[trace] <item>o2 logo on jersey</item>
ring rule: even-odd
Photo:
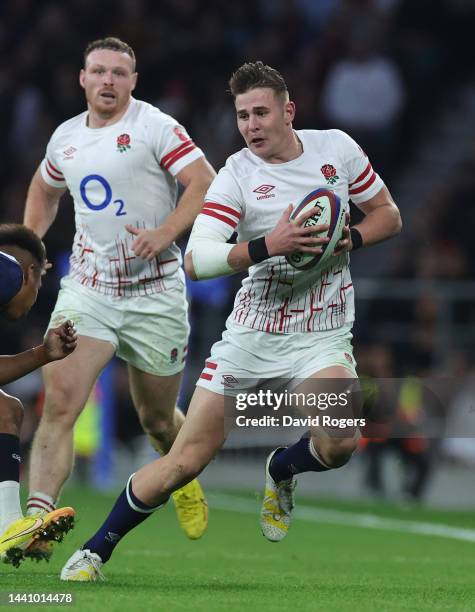
[[[118,208],[115,213],[116,216],[122,216],[127,214],[124,208],[125,204],[123,200],[119,199],[112,200],[113,196],[112,193],[112,189],[108,181],[100,175],[92,174],[83,178],[80,184],[80,193],[84,202],[88,208],[94,211],[99,211],[104,209],[112,203],[118,205]],[[104,198],[102,202],[95,204],[88,198],[86,190],[89,184],[94,181],[100,183],[104,191]]]

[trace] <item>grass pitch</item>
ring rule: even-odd
[[[177,524],[171,504],[148,519],[121,542],[104,570],[108,580],[104,583],[75,584],[60,582],[58,575],[64,562],[95,530],[106,515],[115,497],[87,489],[71,489],[64,493],[62,502],[75,507],[78,513],[76,527],[56,549],[52,562],[36,564],[26,560],[18,570],[0,565],[0,588],[1,592],[42,593],[73,593],[76,599],[72,609],[84,612],[101,610],[127,612],[151,609],[159,611],[187,610],[276,611],[280,610],[305,611],[435,611],[439,610],[470,611],[475,609],[475,542],[463,541],[464,534],[475,534],[475,520],[472,512],[446,512],[403,510],[382,504],[352,504],[329,500],[315,502],[297,497],[298,506],[303,505],[310,516],[313,508],[331,520],[296,519],[286,540],[278,544],[269,543],[260,534],[258,522],[259,501],[253,495],[242,493],[236,500],[238,512],[215,508],[211,497],[209,530],[200,541],[188,541]],[[424,523],[431,534],[431,524],[461,527],[461,539],[405,532],[404,524],[410,525]],[[233,497],[217,495],[215,507],[233,507]],[[54,609],[47,604],[16,605],[15,609]],[[337,517],[336,524],[332,524],[332,512]],[[373,527],[360,526],[366,522]]]

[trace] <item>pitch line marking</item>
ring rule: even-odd
[[[311,522],[360,527],[374,529],[441,537],[475,543],[475,529],[456,527],[444,524],[402,520],[380,517],[373,514],[321,509],[303,505],[298,505],[295,510],[294,517]],[[225,494],[209,494],[210,508],[241,513],[258,515],[259,507],[256,503],[247,498]]]

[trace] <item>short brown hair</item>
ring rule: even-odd
[[[233,98],[252,89],[264,87],[273,89],[276,94],[280,95],[289,93],[283,76],[277,70],[265,64],[261,61],[255,62],[248,62],[239,67],[232,75],[229,81],[229,87]]]
[[[86,60],[89,54],[93,51],[99,49],[106,49],[128,54],[132,58],[133,62],[133,68],[135,72],[136,60],[135,53],[131,47],[126,43],[118,38],[114,37],[107,37],[102,39],[98,39],[88,44],[84,52],[84,65],[86,64]]]

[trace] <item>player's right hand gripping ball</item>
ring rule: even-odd
[[[340,239],[342,235],[342,231],[345,225],[345,210],[338,195],[331,190],[324,188],[320,188],[315,190],[303,198],[302,202],[292,212],[291,219],[295,220],[301,215],[313,208],[316,213],[304,222],[304,227],[310,227],[318,225],[329,225],[329,229],[325,231],[312,234],[316,237],[321,237],[328,236],[330,240],[322,249],[322,253],[315,255],[297,251],[286,256],[288,263],[298,270],[307,270],[311,268],[320,267],[331,257],[337,243]]]

